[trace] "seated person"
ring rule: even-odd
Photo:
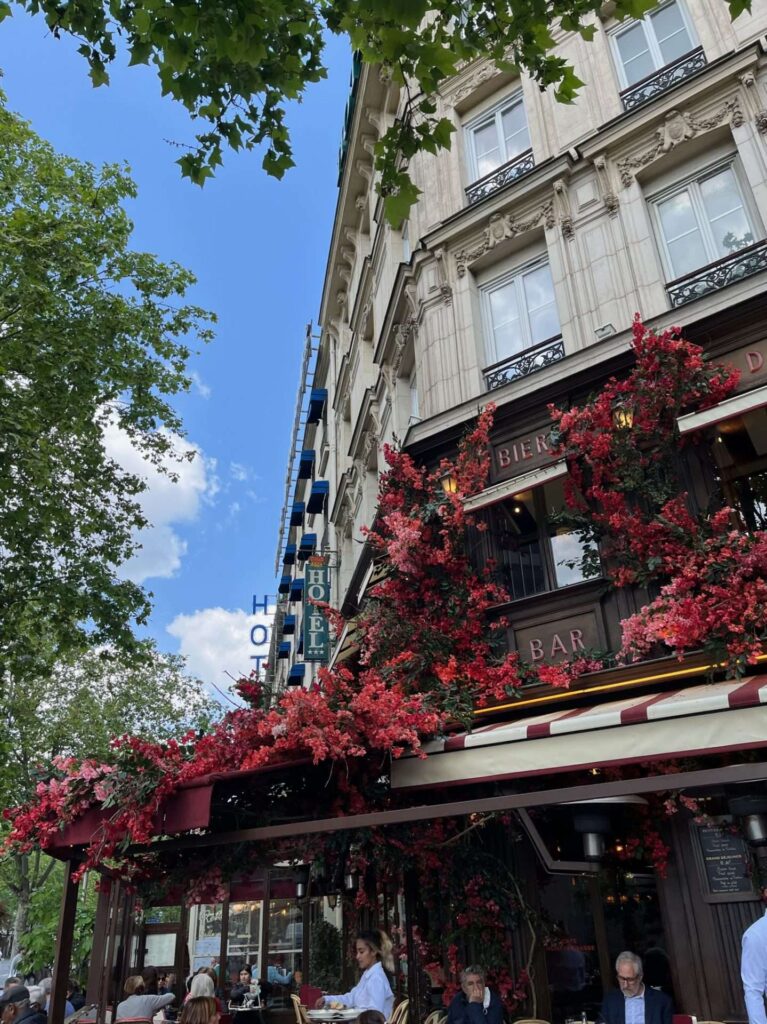
[[[292,972],[286,971],[281,961],[278,959],[268,965],[267,974],[267,981],[271,984],[275,984],[285,986],[289,986],[293,977]]]
[[[372,1010],[363,1010],[357,1018],[357,1024],[387,1024],[383,1014],[377,1010]]]
[[[479,965],[466,966],[460,975],[461,990],[452,1000],[448,1009],[447,1024],[502,1024],[503,1016],[503,1007],[499,995],[485,986],[485,970]]]
[[[643,967],[641,958],[629,951],[624,951],[616,958],[616,975],[620,990],[613,990],[606,993],[600,1014],[600,1020],[606,1024],[672,1024],[672,1003],[668,995],[645,985],[643,981]]]
[[[185,1004],[192,999],[211,998],[215,1001],[218,1015],[223,1013],[223,1007],[220,1000],[215,995],[215,984],[207,969],[203,968],[194,976],[191,983],[189,992],[185,999]]]
[[[245,967],[240,970],[238,983],[232,986],[230,997],[230,1001],[232,1005],[242,1005],[246,994],[250,992],[250,986],[252,982],[252,976],[249,968]]]
[[[123,1019],[138,1018],[152,1019],[155,1014],[174,1001],[175,997],[173,993],[163,995],[147,993],[145,989],[145,983],[142,975],[134,975],[127,979],[124,986],[124,992],[125,998],[117,1005],[115,1018],[117,1022]]]

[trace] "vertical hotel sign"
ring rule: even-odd
[[[305,571],[305,603],[303,623],[303,661],[317,661],[326,662],[329,657],[329,624],[324,611],[316,606],[315,602],[328,602],[330,597],[329,564],[326,556],[311,556],[307,561]]]

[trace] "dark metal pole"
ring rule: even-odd
[[[86,992],[86,1004],[100,1003],[102,998],[104,966],[111,894],[111,881],[102,878],[98,898],[97,910],[94,926],[94,934],[90,960]]]
[[[66,998],[72,954],[78,891],[78,884],[73,877],[78,864],[70,859],[65,865],[65,875],[57,937],[52,989],[48,1017],[51,1024],[64,1024]]]

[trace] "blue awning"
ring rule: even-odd
[[[291,646],[290,641],[284,641],[279,644],[278,651],[278,658],[285,659],[290,657]]]
[[[311,514],[322,512],[329,493],[329,482],[325,480],[315,480],[312,484],[309,500],[306,504],[306,510]]]
[[[317,533],[309,533],[302,536],[298,549],[297,556],[300,561],[305,561],[309,556],[313,554],[317,546]]]
[[[291,587],[292,577],[288,574],[282,575],[277,589],[279,594],[289,594]]]
[[[293,542],[286,545],[283,561],[283,565],[292,565],[295,563],[296,555],[296,546]]]
[[[292,602],[298,602],[303,600],[303,592],[304,582],[303,578],[292,580],[289,593],[289,600]]]
[[[315,458],[315,450],[303,450],[300,454],[298,468],[298,479],[309,479],[312,475]]]
[[[284,616],[282,627],[282,633],[285,635],[290,635],[295,633],[296,621],[296,615],[289,614]]]
[[[307,423],[318,423],[322,417],[325,405],[327,401],[328,395],[327,389],[323,388],[312,388],[309,401]]]
[[[301,685],[303,682],[305,674],[305,663],[299,663],[292,666],[289,671],[287,683],[289,685]]]
[[[290,526],[300,526],[303,522],[305,511],[305,506],[303,502],[294,502],[292,506],[290,521]]]

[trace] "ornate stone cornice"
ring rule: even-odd
[[[515,219],[512,215],[498,213],[490,217],[479,243],[470,248],[462,249],[454,255],[458,277],[463,277],[470,266],[486,253],[505,240],[527,232],[542,224],[549,229],[555,225],[555,220],[552,201],[548,201],[535,208],[529,216],[522,220]]]
[[[655,131],[652,142],[644,151],[618,161],[617,165],[622,185],[627,188],[632,184],[636,172],[682,143],[728,122],[733,127],[738,127],[744,123],[744,115],[737,96],[727,100],[709,116],[698,117],[686,111],[674,110],[667,114],[662,125]]]

